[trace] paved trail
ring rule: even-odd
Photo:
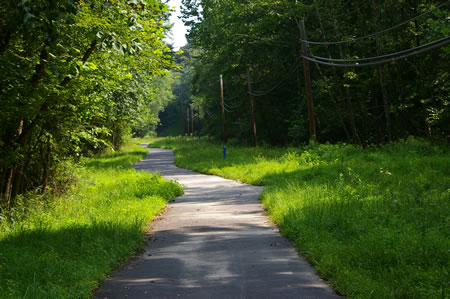
[[[149,155],[134,167],[138,169],[161,173],[166,179],[175,180],[185,186],[185,195],[168,205],[168,211],[158,220],[154,222],[150,237],[144,253],[137,259],[125,265],[104,282],[96,294],[96,298],[338,298],[326,284],[318,278],[311,266],[298,256],[292,244],[280,235],[277,228],[270,222],[258,200],[263,187],[251,186],[214,176],[210,176],[175,167],[173,163],[174,157],[172,150],[151,149]]]

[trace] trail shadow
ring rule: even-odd
[[[242,223],[236,227],[206,226],[193,226],[172,230],[161,230],[151,234],[149,243],[140,259],[125,265],[110,278],[106,280],[104,284],[95,294],[95,298],[175,298],[179,297],[200,298],[338,298],[338,296],[331,294],[324,284],[319,282],[308,264],[297,259],[291,243],[266,227]]]
[[[170,204],[167,214],[162,216],[166,220],[155,223],[155,228],[149,235],[150,240],[143,255],[137,260],[123,266],[109,278],[95,294],[96,298],[176,298],[180,297],[201,298],[337,298],[317,276],[309,264],[298,258],[297,253],[290,242],[281,236],[276,228],[269,224],[258,199],[263,187],[242,184],[215,176],[204,175],[173,166],[174,154],[168,150],[150,151],[149,155],[140,162],[134,165],[135,169],[161,173],[166,179],[177,180],[186,186],[185,195]]]

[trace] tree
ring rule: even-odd
[[[251,68],[255,100],[255,114],[259,137],[265,142],[273,143],[308,142],[307,119],[300,50],[298,23],[302,18],[305,22],[308,40],[325,42],[309,45],[310,54],[328,59],[354,59],[383,55],[416,47],[448,36],[448,3],[438,5],[436,1],[413,0],[405,2],[387,1],[338,1],[318,0],[303,2],[293,0],[287,1],[184,0],[184,22],[192,27],[189,35],[193,47],[203,54],[193,61],[195,72],[192,78],[193,96],[206,98],[207,104],[217,106],[217,86],[215,79],[221,73],[224,77],[228,108],[227,118],[231,120],[232,127],[227,129],[230,136],[250,143],[251,135],[250,114],[242,106],[246,97],[246,69]],[[325,66],[318,63],[312,64],[312,79],[319,141],[348,141],[360,144],[387,142],[392,139],[405,137],[410,134],[441,138],[449,134],[448,127],[443,122],[448,116],[447,99],[448,89],[448,46],[388,64],[354,69]],[[343,41],[337,43],[325,41]]]
[[[0,97],[2,109],[0,113],[0,195],[3,199],[2,206],[13,206],[15,195],[40,186],[44,193],[47,188],[49,177],[54,174],[58,166],[55,162],[71,156],[96,152],[110,145],[119,147],[122,134],[144,106],[149,106],[155,91],[154,78],[161,76],[173,67],[170,49],[162,40],[167,29],[168,7],[159,0],[145,2],[141,0],[102,1],[96,0],[73,1],[61,0],[32,0],[19,1],[10,0],[1,8],[2,12],[0,52]]]

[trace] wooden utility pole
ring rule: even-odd
[[[309,117],[309,124],[310,140],[316,142],[316,133],[314,113],[314,109],[312,95],[312,87],[310,75],[309,60],[303,59],[304,70],[305,84],[307,100],[308,113]],[[307,46],[305,41],[306,39],[306,32],[304,22],[305,21],[300,19],[299,24],[301,43],[302,56],[307,56]]]
[[[221,100],[222,118],[222,128],[223,134],[224,142],[225,144],[227,139],[226,132],[226,121],[225,116],[224,99],[223,81],[223,77],[224,76],[220,75],[220,79],[221,95]]]
[[[207,120],[208,132],[208,141],[210,141],[210,134],[211,136],[210,131],[210,120],[209,115],[206,115]]]
[[[185,136],[187,132],[186,123],[187,123],[186,120],[186,114],[183,110],[182,108],[183,113],[182,111],[183,117],[183,124],[184,130],[184,134]]]
[[[191,129],[192,137],[196,136],[195,135],[194,130],[194,116],[193,105],[190,106],[191,110]]]
[[[186,112],[186,120],[187,134],[189,137],[190,133],[190,125],[189,118],[190,110],[189,112],[189,107],[188,105]]]
[[[200,109],[198,106],[197,111],[197,133],[199,139],[200,137]]]
[[[252,84],[250,70],[251,69],[247,68],[247,75],[248,91],[250,108],[250,112],[252,124],[253,133],[254,145],[256,147],[258,147],[257,136],[256,129],[256,125],[254,113],[254,102],[252,88]]]

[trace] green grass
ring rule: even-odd
[[[181,194],[183,189],[177,184],[164,181],[160,176],[131,169],[130,164],[137,162],[147,153],[145,149],[129,145],[125,150],[91,159],[86,159],[78,170],[79,182],[73,190],[58,198],[47,198],[46,204],[36,204],[27,210],[27,214],[13,217],[8,221],[0,221],[0,298],[89,298],[96,287],[112,270],[137,252],[144,244],[147,225],[169,200]]]
[[[317,144],[303,147],[277,148],[262,147],[257,149],[249,147],[228,145],[228,157],[224,162],[221,145],[185,138],[170,138],[153,142],[151,146],[175,149],[177,166],[242,181],[247,183],[266,186],[261,199],[272,220],[279,224],[284,235],[293,240],[300,251],[331,284],[343,295],[356,298],[449,298],[450,206],[450,158],[448,145],[433,145],[425,141],[412,138],[383,146],[364,149],[347,144],[331,145]]]

